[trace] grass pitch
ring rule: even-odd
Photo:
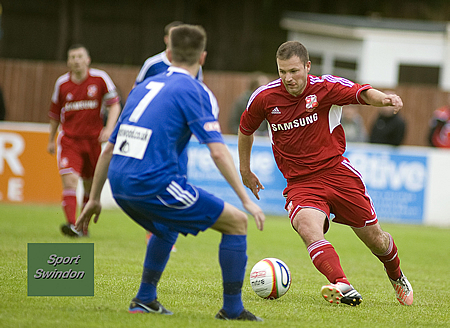
[[[305,248],[286,218],[268,217],[263,232],[259,232],[251,219],[249,224],[247,272],[243,289],[244,305],[252,312],[265,319],[263,323],[218,321],[213,318],[222,305],[221,274],[217,256],[220,233],[208,231],[197,236],[178,237],[177,252],[173,253],[159,284],[158,297],[162,304],[174,312],[174,316],[128,314],[128,306],[138,289],[145,250],[145,231],[118,210],[104,210],[98,223],[90,227],[90,238],[75,240],[64,237],[59,231],[59,225],[64,222],[60,206],[41,206],[0,204],[0,327],[182,327],[285,327],[450,327],[450,279],[449,229],[409,225],[382,224],[383,228],[393,235],[399,250],[402,268],[414,288],[414,304],[408,308],[399,304],[381,264],[357,238],[350,229],[333,223],[326,237],[334,246],[340,256],[343,267],[350,281],[363,297],[363,303],[358,307],[327,304],[320,295],[320,287],[328,282],[312,265]],[[95,297],[27,297],[27,243],[61,243],[66,242],[95,243]],[[281,299],[270,301],[259,298],[252,290],[249,283],[249,272],[255,263],[265,257],[278,257],[289,266],[292,276],[291,289]]]

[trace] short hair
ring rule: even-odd
[[[74,44],[69,47],[67,51],[67,53],[72,50],[83,48],[85,49],[88,56],[90,56],[89,51],[83,44],[81,44],[77,43],[79,44]]]
[[[276,54],[276,58],[282,60],[287,60],[294,56],[295,56],[299,57],[302,63],[306,65],[306,64],[309,60],[309,55],[307,50],[305,46],[299,42],[297,41],[287,41],[279,46],[279,47]]]
[[[206,44],[206,33],[203,27],[198,25],[191,25],[185,24],[173,28],[170,30],[169,39],[169,47],[172,52],[172,61],[176,63],[182,63],[190,65],[194,64],[199,60],[201,53],[205,50]]]
[[[184,24],[182,23],[184,22],[178,21],[174,21],[168,24],[164,27],[164,36],[168,36],[169,34],[170,29],[174,27],[176,27]]]

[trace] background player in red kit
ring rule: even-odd
[[[63,185],[62,206],[68,223],[61,226],[62,232],[66,235],[76,237],[87,233],[87,231],[80,233],[75,228],[77,206],[76,193],[79,177],[83,179],[84,193],[83,205],[87,202],[91,187],[92,179],[97,161],[101,151],[101,143],[107,141],[114,128],[116,122],[121,110],[119,97],[113,82],[107,73],[97,69],[89,68],[91,60],[87,49],[81,45],[74,45],[69,48],[67,62],[69,72],[59,77],[56,82],[52,97],[51,108],[49,112],[50,122],[50,132],[47,150],[51,154],[55,154],[55,137],[60,124],[61,130],[57,139],[57,162]],[[101,111],[103,102],[108,112],[108,119],[104,127]]]
[[[367,85],[360,85],[346,79],[330,75],[318,77],[309,74],[311,64],[307,50],[300,42],[290,41],[280,45],[276,55],[278,70],[280,78],[256,90],[251,97],[246,109],[241,118],[239,138],[240,171],[244,183],[259,200],[259,191],[264,188],[257,177],[250,169],[250,162],[253,134],[265,118],[268,122],[274,156],[278,166],[287,181],[287,186],[284,192],[286,199],[286,207],[293,227],[303,240],[315,267],[329,280],[330,284],[322,287],[321,293],[329,303],[343,303],[354,306],[361,303],[362,297],[353,287],[345,275],[334,247],[323,236],[329,228],[330,213],[335,215],[334,221],[351,227],[356,234],[382,263],[395,290],[397,298],[401,304],[411,305],[413,301],[413,291],[411,285],[401,271],[397,248],[391,235],[381,229],[373,205],[360,175],[343,155],[346,145],[344,132],[340,122],[343,105],[360,104],[379,106],[393,106],[396,113],[403,105],[401,98],[394,94],[386,94]]]

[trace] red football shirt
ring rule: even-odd
[[[70,137],[77,138],[97,138],[103,127],[103,120],[101,112],[102,103],[108,106],[118,102],[120,100],[113,82],[107,73],[101,70],[91,68],[88,72],[88,76],[84,81],[79,84],[73,82],[70,78],[70,73],[66,73],[57,79],[53,93],[51,107],[49,114],[50,118],[60,122],[64,134]]]
[[[371,85],[360,85],[346,79],[330,75],[319,76],[308,75],[307,85],[303,93],[297,97],[288,93],[280,78],[257,89],[250,98],[247,108],[241,116],[240,131],[246,135],[250,135],[257,129],[265,118],[269,124],[269,129],[275,161],[286,179],[300,179],[305,176],[333,166],[340,162],[346,144],[344,130],[340,123],[343,105],[356,104],[366,104],[361,97],[361,91],[371,89]]]

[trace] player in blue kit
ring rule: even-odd
[[[135,82],[134,87],[143,81],[148,78],[164,72],[171,66],[171,64],[168,58],[167,57],[166,50],[148,58],[144,63],[139,72]],[[169,33],[171,28],[182,25],[183,23],[179,21],[175,21],[166,25],[164,29],[164,42],[167,48],[169,40]],[[200,66],[199,70],[196,77],[199,81],[203,81],[202,67]],[[151,232],[147,231],[147,241],[151,238],[152,234]],[[187,148],[181,156],[187,157]],[[176,251],[176,248],[174,244],[172,251]]]
[[[171,63],[167,57],[166,50],[157,54],[146,59],[138,74],[136,78],[135,85],[137,85],[149,77],[153,76],[166,71],[169,66],[170,68]],[[169,32],[171,28],[182,25],[183,23],[179,21],[174,21],[165,26],[164,31],[164,43],[168,46],[169,36]],[[203,75],[202,68],[200,65],[199,71],[196,76],[198,80],[203,81]]]
[[[211,157],[222,174],[240,199],[244,208],[254,216],[258,230],[262,230],[265,219],[263,212],[248,196],[241,182],[233,161],[220,132],[217,101],[211,91],[194,77],[205,60],[206,33],[201,26],[183,25],[171,29],[167,53],[172,65],[166,72],[146,80],[131,91],[117,125],[98,162],[89,201],[77,221],[76,227],[80,230],[87,227],[92,217],[96,223],[101,210],[100,197],[104,183],[108,177],[113,195],[117,203],[133,220],[154,234],[148,243],[140,289],[130,305],[129,312],[173,314],[157,301],[157,285],[179,233],[196,235],[201,231],[211,228],[223,233],[219,248],[219,263],[222,269],[223,289],[223,307],[216,315],[216,319],[262,321],[243,307],[241,292],[247,261],[246,249],[247,215],[235,207],[201,189],[189,184],[186,177],[187,159],[181,155],[187,146],[192,134],[209,148]]]

